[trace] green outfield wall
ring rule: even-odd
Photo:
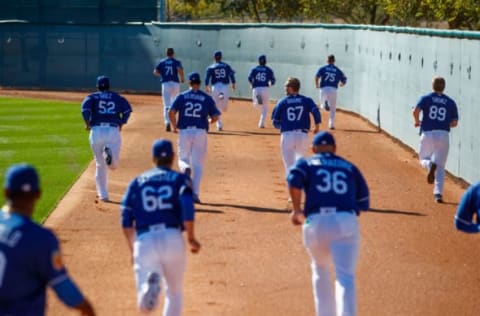
[[[94,90],[96,75],[103,74],[110,76],[113,89],[140,92],[160,92],[160,82],[152,74],[153,68],[164,55],[165,47],[174,47],[178,58],[182,61],[185,72],[198,71],[204,78],[205,69],[212,61],[213,50],[222,49],[225,60],[236,70],[237,90],[235,97],[249,98],[251,93],[246,77],[250,69],[256,64],[257,56],[262,53],[267,55],[268,65],[274,69],[278,82],[271,90],[274,98],[283,96],[283,83],[288,76],[298,77],[302,84],[301,92],[318,101],[318,91],[314,87],[314,77],[319,66],[324,65],[327,54],[335,54],[338,65],[348,76],[348,84],[339,90],[338,99],[339,107],[357,113],[415,150],[419,141],[418,130],[413,127],[412,108],[421,95],[431,91],[431,78],[437,74],[446,78],[446,93],[457,101],[460,116],[459,127],[452,130],[449,159],[446,166],[449,172],[470,182],[479,180],[480,142],[475,126],[480,120],[480,113],[477,109],[480,61],[480,33],[407,28],[341,25],[241,24],[164,24],[154,23],[94,25],[36,24],[9,21],[0,24],[0,86],[7,87],[73,90]]]

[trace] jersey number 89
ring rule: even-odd
[[[326,193],[332,191],[336,194],[344,194],[348,191],[348,186],[346,180],[347,176],[344,172],[340,171],[335,171],[331,172],[325,169],[318,169],[316,174],[320,179],[320,184],[317,184],[316,187],[317,190],[322,193]]]
[[[432,120],[444,121],[446,118],[446,108],[443,107],[431,106],[429,112],[429,118]]]
[[[172,203],[166,203],[172,196],[172,188],[169,186],[162,186],[157,189],[151,186],[147,186],[142,189],[141,194],[143,209],[147,212],[153,212],[159,210],[170,209],[173,207]]]

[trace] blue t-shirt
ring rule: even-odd
[[[208,130],[208,118],[221,115],[220,111],[218,110],[212,97],[203,91],[190,89],[178,95],[175,99],[170,109],[179,113],[177,125],[179,129],[195,128]]]
[[[480,232],[480,226],[479,222],[480,216],[480,181],[478,183],[471,185],[463,195],[461,200],[458,206],[455,218],[455,224],[456,228],[462,231],[469,233],[476,233]],[[475,222],[473,220],[475,217]]]
[[[281,132],[296,130],[300,129],[307,133],[310,128],[310,113],[313,115],[315,124],[319,124],[321,120],[320,112],[314,101],[310,98],[299,94],[293,95],[293,94],[285,97],[280,100],[273,109],[272,116],[273,125],[278,128],[280,127]]]
[[[272,70],[272,69],[267,66],[262,65],[258,65],[250,70],[250,72],[248,76],[248,80],[252,86],[253,88],[260,87],[267,87],[270,85],[274,85],[276,81],[274,74]]]
[[[369,210],[369,189],[363,176],[356,166],[344,159],[332,153],[320,153],[307,158],[300,158],[289,171],[287,178],[289,186],[305,190],[305,216],[318,212],[320,207],[334,207],[339,210],[353,210],[358,214],[360,210]]]
[[[235,83],[235,73],[233,69],[227,64],[223,62],[218,62],[211,65],[206,69],[205,83],[208,87],[210,80],[212,85],[218,83],[229,84],[230,82]]]
[[[333,64],[328,64],[318,69],[316,76],[317,78],[321,78],[320,87],[320,88],[327,87],[331,87],[338,88],[339,82],[346,83],[347,79],[342,71],[337,67]]]
[[[450,123],[453,121],[458,120],[458,112],[456,104],[451,98],[444,94],[433,92],[421,97],[417,103],[416,107],[422,111],[422,119],[420,128],[422,132],[436,130],[441,130],[450,131]]]
[[[66,282],[72,283],[62,262],[58,240],[51,231],[36,224],[29,218],[16,213],[10,213],[0,209],[0,315],[11,315],[34,316],[45,315],[46,289],[48,285],[57,291],[59,285]],[[74,299],[71,303],[74,307],[83,301],[82,295],[78,292],[68,294],[73,294]]]
[[[131,113],[132,109],[129,103],[125,98],[114,92],[108,91],[98,91],[91,94],[84,99],[81,106],[82,115],[85,121],[89,122],[91,126],[99,125],[103,123],[107,123],[114,124],[119,126],[127,123]]]
[[[183,68],[181,62],[174,58],[168,57],[163,59],[162,59],[159,63],[155,68],[160,74],[162,83],[171,81],[175,82],[179,82],[178,68],[179,69]]]
[[[191,181],[186,175],[177,172],[168,168],[156,167],[145,172],[134,179],[129,185],[121,203],[122,223],[122,227],[126,228],[135,227],[137,230],[146,228],[152,225],[160,224],[164,224],[168,226],[183,228],[183,224],[184,220],[191,220],[192,214],[184,214],[182,206],[182,195],[192,195],[192,188]],[[192,205],[191,210],[194,210]]]

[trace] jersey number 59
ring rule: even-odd
[[[167,202],[172,196],[172,188],[169,186],[162,186],[158,188],[155,188],[151,186],[147,186],[142,189],[141,194],[143,209],[147,212],[153,212],[159,210],[170,209],[173,207],[172,203]]]

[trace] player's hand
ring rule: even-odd
[[[210,93],[210,87],[209,86],[205,86],[205,91],[208,93]]]
[[[415,127],[419,127],[421,123],[420,121],[416,121],[414,124]]]
[[[190,239],[188,239],[188,241],[190,245],[190,251],[193,253],[198,253],[201,247],[200,243],[194,238]]]
[[[299,211],[292,211],[290,215],[291,221],[293,225],[299,225],[303,224],[304,217],[303,212]]]
[[[90,124],[86,124],[85,129],[87,130],[85,131],[90,131],[91,129],[91,128]]]

